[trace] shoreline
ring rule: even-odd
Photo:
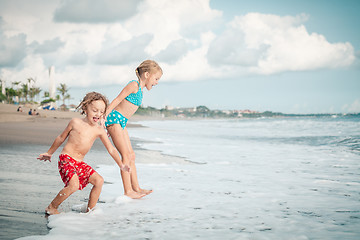
[[[42,109],[38,110],[39,115],[27,115],[30,108],[22,106],[24,112],[17,112],[18,105],[6,104],[0,104],[0,145],[42,145],[50,147],[55,138],[64,130],[70,119],[84,117],[78,112],[70,112],[43,110]],[[149,140],[135,139],[131,138],[132,145],[137,155],[137,163],[147,163],[146,155],[150,154],[157,159],[156,163],[173,163],[186,164],[191,162],[180,156],[175,156],[163,154],[162,151],[148,150],[138,145],[143,141],[147,141]],[[145,127],[138,123],[139,121],[156,120],[165,120],[162,118],[134,115],[129,121],[127,125],[128,128],[138,128]],[[106,150],[98,138],[94,143],[92,149],[101,149]]]
[[[0,123],[24,122],[44,121],[49,120],[60,119],[64,119],[69,120],[73,118],[80,118],[83,116],[78,112],[65,111],[53,110],[49,110],[37,109],[37,113],[40,115],[28,115],[29,110],[34,108],[27,106],[22,106],[22,112],[16,112],[19,105],[7,104],[0,104]],[[157,117],[153,117],[147,116],[135,115],[129,120],[128,127],[136,127],[141,125],[135,123],[135,122],[145,120],[157,120],[161,118]]]
[[[0,104],[0,145],[44,145],[50,147],[55,138],[64,130],[70,119],[84,117],[78,112],[68,112],[44,110],[38,110],[39,115],[28,115],[29,107],[22,107],[24,112],[17,112],[18,105],[6,104]],[[138,156],[137,158],[137,162],[142,163],[147,163],[146,156],[147,154],[156,155],[157,163],[169,163],[167,162],[183,164],[189,163],[186,159],[180,156],[175,156],[163,154],[162,151],[148,150],[139,146],[143,139],[135,139],[130,137],[134,150]],[[140,128],[145,127],[138,123],[139,121],[158,120],[164,120],[163,118],[134,115],[129,121],[126,128]],[[94,143],[92,149],[106,149],[98,138]]]
[[[28,115],[29,107],[22,107],[24,112],[17,112],[18,105],[0,104],[0,144],[42,144],[47,145],[51,144],[56,137],[64,130],[70,119],[75,118],[81,118],[84,116],[77,112],[68,112],[44,110],[36,110],[40,115]],[[135,117],[135,120],[129,121],[128,128],[139,127],[143,127],[135,121],[141,121],[141,118]]]

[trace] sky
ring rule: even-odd
[[[136,78],[135,69],[143,60],[152,59],[159,63],[164,73],[158,85],[150,91],[144,90],[143,105],[161,108],[166,106],[189,107],[204,105],[212,109],[244,109],[290,113],[347,113],[360,112],[360,31],[358,26],[360,22],[360,1],[354,0],[272,0],[237,1],[223,0],[87,0],[0,0],[0,78],[7,86],[16,81],[26,82],[29,77],[36,79],[34,85],[48,92],[49,84],[49,66],[55,66],[55,84],[65,83],[70,89],[71,100],[67,102],[77,104],[88,91],[97,91],[103,93],[112,101],[129,81]]]

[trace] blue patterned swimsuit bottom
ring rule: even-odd
[[[105,124],[105,127],[107,127],[114,124],[120,124],[123,129],[126,127],[128,121],[129,120],[125,117],[119,112],[115,110],[111,110],[113,111],[107,116]]]

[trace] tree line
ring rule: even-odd
[[[55,99],[50,98],[50,94],[48,91],[44,91],[39,87],[35,87],[36,79],[32,78],[28,78],[25,83],[19,81],[15,81],[11,83],[11,87],[5,87],[5,94],[3,94],[4,81],[1,81],[0,98],[0,102],[3,102],[11,104],[27,104],[25,103],[38,104],[43,105],[51,102],[62,101],[62,108],[66,108],[65,101],[71,99],[69,92],[70,88],[66,84],[62,83],[57,88],[57,93]],[[44,98],[40,101],[40,97]],[[39,95],[43,92],[42,96]]]

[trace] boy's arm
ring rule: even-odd
[[[137,92],[138,88],[138,84],[135,82],[131,82],[133,83],[130,83],[126,86],[123,89],[117,97],[111,102],[107,108],[105,115],[105,117],[123,100],[130,94],[133,93]]]
[[[72,119],[64,130],[60,135],[56,137],[53,143],[47,152],[39,155],[38,159],[41,160],[47,160],[51,161],[51,157],[54,152],[58,149],[68,136],[73,127],[74,121],[76,120]]]
[[[117,150],[116,149],[111,143],[107,136],[106,132],[102,129],[100,137],[101,140],[104,145],[109,153],[118,165],[122,171],[125,171],[130,172],[130,168],[128,165],[124,165]]]

